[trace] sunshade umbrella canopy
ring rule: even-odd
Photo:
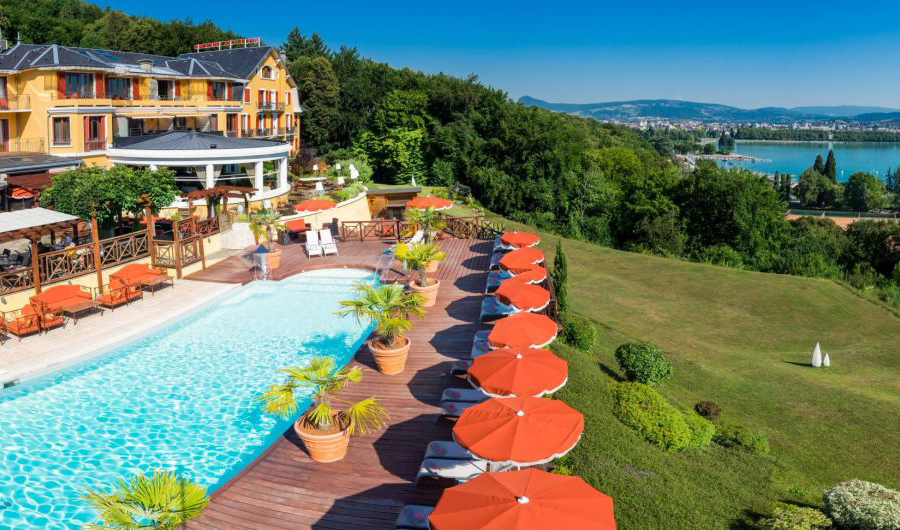
[[[512,278],[501,282],[499,287],[494,293],[501,303],[512,306],[517,309],[523,311],[539,311],[546,307],[550,301],[550,292],[542,287],[520,281],[516,278]]]
[[[511,251],[500,259],[499,263],[500,267],[509,271],[514,274],[521,273],[526,271],[543,262],[545,258],[543,252],[534,248],[522,248]]]
[[[522,248],[535,246],[540,242],[540,238],[535,234],[529,232],[513,231],[508,231],[501,235],[501,244],[507,247]]]
[[[592,488],[579,477],[558,475],[535,469],[526,469],[519,471],[485,473],[459,485],[446,489],[429,517],[432,530],[478,529],[483,530],[547,530],[559,528],[593,530],[616,530],[612,498]]]
[[[405,207],[412,209],[423,209],[431,208],[437,211],[452,208],[452,200],[436,197],[419,197],[407,202]]]
[[[497,320],[488,336],[488,343],[494,348],[520,347],[535,348],[544,347],[554,340],[557,334],[557,325],[555,321],[544,315],[534,313],[522,312]]]
[[[466,409],[461,415],[453,428],[453,436],[460,445],[476,456],[494,463],[524,466],[546,463],[567,453],[576,445],[584,429],[584,420],[582,414],[558,400],[525,396],[520,397],[492,398]]]
[[[325,199],[309,199],[296,204],[293,207],[295,211],[302,215],[308,215],[323,212],[332,209],[336,207],[336,203],[333,201]]]
[[[512,279],[514,279],[519,282],[535,284],[543,282],[547,276],[547,270],[543,267],[535,265],[531,268],[514,275]]]
[[[491,397],[526,396],[540,397],[545,394],[554,392],[566,384],[567,378],[568,363],[547,349],[513,348],[494,350],[476,358],[468,370],[468,377],[472,385]]]

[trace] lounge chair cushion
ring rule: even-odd
[[[486,468],[485,462],[478,460],[463,460],[431,458],[425,458],[417,474],[416,481],[424,477],[453,479],[459,481],[464,481],[469,480],[483,473]]]
[[[427,446],[425,455],[425,459],[433,458],[446,459],[473,460],[477,459],[472,454],[456,442],[452,441],[431,441]]]
[[[309,225],[307,225],[303,219],[297,219],[285,222],[285,226],[288,231],[293,233],[306,231],[310,229]]]
[[[31,302],[45,311],[61,309],[69,305],[92,299],[90,292],[84,291],[79,285],[58,285],[49,288],[37,295],[30,297]]]
[[[421,530],[428,530],[430,527],[428,521],[428,517],[434,509],[434,506],[416,505],[406,505],[401,510],[395,523],[396,528],[400,529]]]
[[[489,397],[485,393],[478,389],[472,388],[449,388],[444,390],[442,397],[442,401],[458,401],[478,403],[487,400]]]
[[[443,416],[456,417],[461,416],[462,412],[479,403],[472,402],[454,401],[442,401],[441,406],[443,410]]]

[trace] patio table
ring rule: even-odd
[[[174,284],[171,277],[165,276],[160,275],[147,278],[140,278],[137,282],[142,288],[149,287],[151,291],[151,295],[155,297],[155,288],[167,282],[174,286]]]
[[[84,300],[84,301],[73,303],[66,306],[61,309],[64,316],[74,320],[73,325],[76,325],[80,315],[92,309],[98,309],[102,317],[104,309],[100,304],[100,300]]]

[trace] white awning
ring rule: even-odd
[[[8,212],[0,213],[0,233],[32,228],[55,223],[73,221],[78,221],[77,217],[52,210],[38,207]]]

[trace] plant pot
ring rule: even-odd
[[[379,371],[386,375],[395,375],[403,372],[411,344],[411,341],[406,337],[397,337],[397,342],[403,345],[390,348],[386,347],[377,339],[372,339],[367,341],[367,345],[372,353]]]
[[[338,461],[345,457],[350,438],[348,430],[346,426],[341,430],[334,429],[334,432],[323,432],[317,429],[305,426],[302,418],[294,423],[294,431],[303,442],[309,453],[312,460],[321,463],[328,463]]]
[[[440,261],[434,261],[430,263],[425,267],[425,269],[426,273],[431,274],[437,272],[439,265]]]
[[[280,260],[282,251],[279,247],[274,247],[270,252],[266,254],[267,265],[270,270],[274,270],[280,266]]]
[[[432,279],[428,279],[428,286],[422,287],[416,282],[412,282],[408,284],[408,288],[412,291],[421,295],[425,298],[425,302],[423,303],[423,307],[430,307],[435,305],[440,284],[439,280],[431,278]]]

